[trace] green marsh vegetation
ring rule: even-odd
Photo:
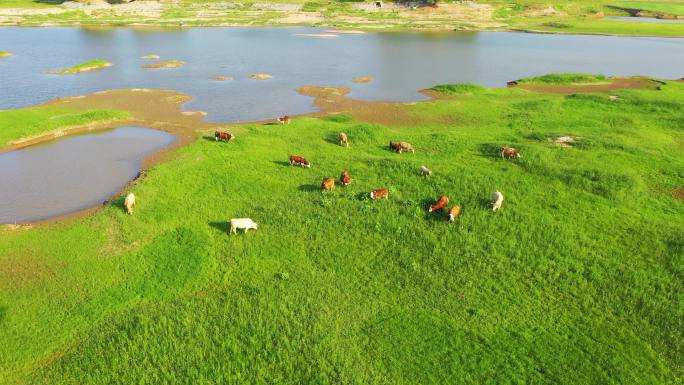
[[[609,82],[609,78],[603,75],[585,74],[561,73],[563,74],[549,74],[541,76],[521,79],[516,81],[517,84],[535,84],[558,85],[594,84],[597,83],[605,83]]]
[[[128,112],[113,110],[96,110],[84,111],[46,106],[40,106],[14,110],[0,110],[0,146],[6,146],[12,142],[57,130],[62,130],[89,124],[94,124],[125,119],[129,116]]]
[[[465,2],[437,1],[438,8],[431,13],[428,6],[413,11],[404,6],[392,7],[392,2],[385,2],[386,6],[382,10],[354,8],[360,2],[337,0],[277,0],[266,2],[202,0],[160,1],[159,14],[151,14],[142,7],[137,11],[134,2],[124,10],[115,7],[89,12],[60,5],[61,0],[44,0],[51,7],[64,7],[63,12],[28,13],[15,15],[7,23],[11,25],[105,25],[114,26],[137,25],[152,25],[172,27],[185,26],[248,25],[279,25],[286,24],[335,26],[339,28],[382,30],[407,30],[416,29],[476,31],[481,30],[507,30],[558,33],[609,34],[640,36],[684,36],[684,25],[608,20],[609,16],[626,16],[632,13],[671,18],[684,15],[684,5],[674,0],[649,1],[589,0],[490,0],[473,3]],[[0,8],[45,7],[44,3],[37,3],[33,0],[6,0],[0,2]]]
[[[103,59],[96,59],[90,61],[84,62],[65,69],[59,70],[48,71],[48,73],[55,74],[74,74],[91,71],[100,70],[111,66],[113,64]]]
[[[215,143],[210,132],[177,151],[171,160],[151,169],[133,189],[139,202],[134,216],[124,214],[121,196],[92,216],[35,228],[0,228],[0,382],[46,384],[163,383],[408,384],[595,383],[674,384],[684,379],[684,262],[683,141],[684,83],[669,82],[660,90],[621,90],[617,101],[604,94],[550,95],[515,89],[478,89],[471,93],[472,86],[442,86],[437,89],[456,90],[454,97],[406,106],[407,124],[387,126],[360,121],[347,114],[321,118],[296,118],[289,126],[249,124],[229,128],[238,138],[228,143]],[[444,214],[427,214],[427,207],[442,193],[464,208],[460,220],[449,225]],[[227,220],[232,217],[252,217],[260,226],[254,233],[227,236]],[[320,183],[324,177],[336,177],[346,169],[354,179],[352,186],[321,194]],[[417,154],[395,154],[386,149],[389,140],[411,141]],[[561,134],[583,138],[579,145],[565,149],[548,142]],[[310,170],[287,165],[287,154],[300,154],[313,162]],[[389,201],[369,201],[366,193],[379,186],[391,188]],[[520,148],[521,159],[502,160],[495,149],[504,145]],[[502,211],[493,214],[487,203],[497,189],[505,195]],[[347,133],[352,145],[347,149],[336,144],[339,131]],[[435,171],[429,179],[418,176],[421,164]]]
[[[4,58],[8,57],[13,56],[13,53],[8,51],[0,51],[0,58]]]

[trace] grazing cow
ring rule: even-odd
[[[335,185],[335,180],[332,178],[326,178],[328,179],[324,179],[321,185],[322,188],[324,192],[330,191],[330,190],[334,189]]]
[[[126,197],[124,201],[124,205],[127,213],[130,215],[134,214],[133,213],[133,209],[136,204],[136,199],[134,194],[133,193],[129,193]]]
[[[279,117],[276,119],[277,123],[284,124],[289,124],[290,122],[290,117],[286,115],[285,116]]]
[[[289,163],[292,165],[296,165],[298,166],[310,168],[311,164],[309,161],[300,156],[294,155],[290,155],[289,158]]]
[[[381,188],[370,192],[370,198],[373,199],[379,199],[383,198],[388,199],[389,193],[389,189],[387,188]]]
[[[248,218],[234,218],[229,221],[230,228],[229,229],[229,234],[233,233],[237,234],[237,229],[244,229],[245,234],[249,229],[257,230],[258,226],[252,219]]]
[[[461,212],[461,207],[458,205],[454,205],[449,211],[449,216],[448,214],[449,220],[449,222],[454,222],[456,218],[457,218],[460,216]]]
[[[514,148],[510,147],[501,147],[500,149],[500,153],[502,158],[520,158],[521,156],[518,150]]]
[[[415,153],[415,151],[413,147],[410,143],[406,142],[399,142],[399,144],[402,150],[405,151],[409,151],[413,153]]]
[[[500,209],[504,198],[502,193],[498,191],[497,191],[493,193],[493,198],[491,204],[493,211]]]
[[[420,170],[421,176],[430,176],[432,175],[432,171],[425,166],[421,166]]]
[[[351,184],[352,183],[352,179],[346,170],[344,171],[343,171],[340,177],[340,181],[343,186],[347,186]]]
[[[428,212],[433,212],[442,210],[447,205],[449,201],[447,197],[445,196],[441,196],[436,203],[429,208]]]
[[[400,144],[400,143],[395,142],[391,141],[389,143],[389,148],[390,150],[398,153],[402,153],[402,148]]]
[[[347,134],[343,133],[345,132],[340,132],[340,146],[349,147],[349,138],[347,138]]]
[[[215,140],[218,141],[226,141],[226,142],[234,139],[235,137],[234,135],[228,132],[216,131],[215,132]]]

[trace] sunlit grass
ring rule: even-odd
[[[684,84],[671,82],[661,90],[619,91],[617,102],[603,94],[566,96],[536,94],[520,90],[486,89],[407,107],[411,125],[385,126],[356,121],[345,115],[328,118],[298,118],[288,125],[245,125],[231,128],[238,139],[224,144],[201,138],[178,151],[173,159],[152,169],[132,190],[139,200],[136,214],[128,217],[121,208],[122,197],[92,217],[31,229],[0,231],[0,377],[11,382],[100,384],[111,383],[445,384],[560,383],[567,384],[674,383],[684,375],[683,261],[684,203],[672,193],[684,185],[683,132]],[[463,207],[462,218],[450,225],[443,213],[427,214],[427,207],[441,194]],[[232,217],[252,217],[260,226],[256,232],[228,236],[226,221]],[[324,177],[336,177],[346,169],[354,179],[353,185],[322,194],[319,185]],[[389,139],[411,141],[417,154],[395,154],[386,149]],[[562,148],[548,142],[561,134],[582,138],[575,148]],[[523,158],[503,161],[496,152],[503,145],[519,147]],[[498,190],[506,196],[502,210],[494,214],[487,205],[492,193]],[[369,201],[366,193],[381,186],[391,189],[389,201]],[[312,161],[311,169],[288,166],[287,154],[299,154]],[[335,142],[339,132],[347,132],[352,145],[346,149]],[[418,175],[421,164],[435,171],[428,179]]]

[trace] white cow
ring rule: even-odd
[[[498,191],[494,192],[493,197],[491,204],[493,211],[495,211],[498,209],[500,209],[504,198],[502,193]]]
[[[230,226],[229,233],[237,233],[237,229],[244,229],[245,234],[249,229],[257,230],[257,225],[252,219],[248,218],[234,218],[229,221]]]
[[[421,166],[420,171],[422,176],[430,176],[432,175],[432,171],[425,166]]]
[[[124,203],[124,204],[126,211],[129,215],[133,215],[133,209],[136,203],[136,199],[134,194],[133,193],[129,193],[126,197]]]

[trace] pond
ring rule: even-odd
[[[508,80],[554,72],[580,72],[613,75],[644,75],[671,79],[684,76],[684,39],[540,34],[495,32],[465,33],[388,33],[342,34],[335,38],[304,36],[323,33],[325,29],[304,27],[256,28],[207,28],[156,30],[117,28],[106,29],[50,28],[13,28],[0,28],[0,48],[16,53],[13,57],[0,60],[0,109],[17,108],[43,102],[59,96],[80,95],[112,88],[157,88],[178,90],[196,98],[184,108],[208,111],[207,120],[214,122],[234,122],[267,119],[286,114],[290,115],[312,111],[312,99],[296,94],[296,88],[306,84],[352,87],[351,97],[372,100],[411,101],[424,98],[415,91],[441,83],[468,82],[491,86],[504,86]],[[99,71],[74,75],[49,75],[46,71],[64,68],[96,58],[105,59],[113,63],[112,67]],[[186,63],[182,68],[146,69],[142,65],[151,62],[140,57],[150,54],[160,55],[161,60],[181,60]],[[266,73],[273,75],[271,80],[249,80],[249,74]],[[371,76],[376,79],[367,84],[352,83],[352,77]],[[210,80],[216,76],[232,76],[232,81]]]
[[[32,222],[73,212],[101,204],[119,191],[139,173],[142,159],[147,155],[156,152],[175,141],[175,136],[161,131],[138,127],[121,127],[105,132],[80,135],[62,138],[48,143],[0,154],[0,224]]]

